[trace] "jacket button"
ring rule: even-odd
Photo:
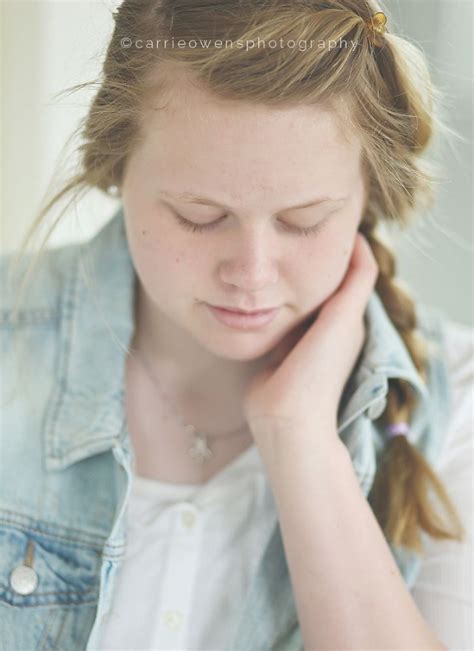
[[[387,401],[386,397],[381,397],[369,406],[366,413],[369,419],[374,420],[380,416],[384,411],[387,405]]]
[[[38,576],[34,569],[26,565],[20,565],[12,571],[9,579],[11,588],[17,593],[23,595],[31,594],[36,589],[38,582]]]

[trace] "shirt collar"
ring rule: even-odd
[[[46,435],[46,464],[48,469],[60,469],[87,457],[108,450],[126,437],[125,414],[123,405],[125,358],[134,329],[134,303],[136,276],[128,247],[122,206],[111,220],[89,241],[72,248],[78,254],[71,257],[66,273],[61,303],[59,366],[59,380],[45,420]],[[349,381],[338,419],[338,430],[343,430],[370,403],[387,393],[387,378],[402,378],[409,382],[422,399],[428,397],[428,391],[397,331],[390,320],[378,295],[374,291],[369,300],[365,314],[367,336],[360,359]]]

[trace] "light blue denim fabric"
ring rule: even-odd
[[[2,375],[0,457],[0,648],[7,650],[91,650],[100,648],[102,617],[111,606],[116,576],[124,559],[126,538],[124,514],[130,493],[133,452],[126,427],[124,407],[124,368],[126,351],[133,333],[133,307],[136,277],[129,253],[121,208],[91,241],[50,250],[36,271],[19,318],[14,322],[12,311],[16,290],[5,283],[9,256],[1,257],[2,304],[1,313]],[[428,386],[424,385],[376,293],[372,294],[366,310],[367,341],[342,397],[338,417],[338,432],[350,453],[363,494],[368,495],[385,440],[378,416],[383,410],[388,378],[405,378],[415,389],[419,399],[409,438],[432,463],[437,457],[452,406],[443,350],[443,314],[426,306],[417,307],[421,331],[431,344]],[[232,649],[290,651],[303,649],[303,645],[279,525],[275,526],[242,607]],[[420,557],[401,548],[391,548],[408,588],[412,586],[419,570]],[[28,543],[32,543],[33,557],[29,559],[38,585],[12,577],[12,572],[25,563]],[[314,396],[314,413],[318,413],[318,395]]]

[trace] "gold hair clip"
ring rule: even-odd
[[[386,33],[387,17],[382,11],[377,12],[368,20],[366,22],[371,42],[376,47],[381,47],[383,44],[383,37]]]
[[[383,43],[383,37],[386,33],[387,17],[382,11],[380,11],[373,14],[372,17],[365,21],[371,43],[376,47],[382,47]],[[320,9],[332,9],[336,8],[334,4],[325,2],[327,3],[318,3],[317,8]]]

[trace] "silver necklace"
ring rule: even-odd
[[[229,438],[240,433],[249,432],[248,425],[246,422],[239,428],[227,432],[216,434],[205,433],[198,429],[192,424],[183,420],[179,415],[174,405],[174,400],[164,390],[160,383],[154,375],[145,358],[137,354],[138,351],[132,356],[139,360],[141,364],[145,369],[148,376],[158,391],[164,399],[164,403],[168,409],[179,422],[181,426],[192,440],[191,446],[187,450],[189,456],[200,464],[204,463],[214,455],[214,452],[210,445],[210,441],[217,439]]]

